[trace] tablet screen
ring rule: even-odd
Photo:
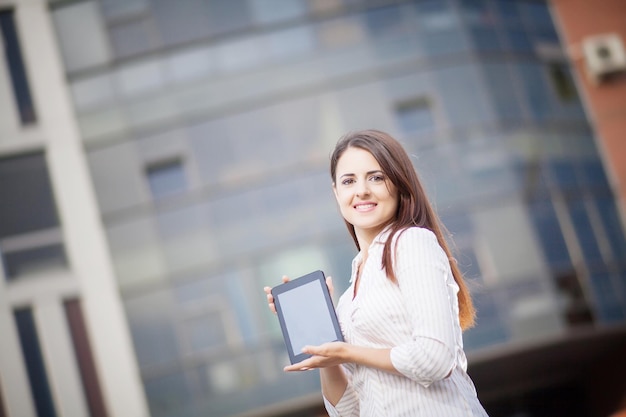
[[[315,280],[278,295],[285,323],[289,335],[292,351],[298,355],[306,345],[319,345],[337,339],[322,287],[322,282]]]
[[[315,346],[334,341],[343,341],[343,338],[328,289],[323,272],[318,270],[293,280],[277,286],[272,289],[275,305],[284,339],[289,355],[292,364],[303,360],[312,355],[302,353],[303,347],[307,345]]]

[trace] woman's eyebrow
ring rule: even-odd
[[[366,175],[370,175],[378,173],[383,174],[385,173],[381,170],[374,170],[366,172]],[[353,173],[346,173],[341,175],[340,176],[339,178],[347,177],[351,177],[357,175]]]

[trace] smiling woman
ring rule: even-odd
[[[311,355],[308,359],[286,367],[285,371],[300,371],[319,368],[326,411],[332,416],[376,417],[384,416],[474,417],[487,415],[479,401],[472,381],[467,374],[467,362],[463,349],[462,331],[472,326],[474,321],[474,309],[463,278],[445,241],[440,223],[429,202],[408,155],[399,142],[384,132],[368,130],[348,134],[339,140],[332,155],[330,168],[335,196],[341,213],[359,251],[352,263],[351,284],[338,301],[337,314],[345,342],[333,342],[315,346],[305,346],[302,352]],[[265,287],[270,309],[275,311],[271,288]],[[326,282],[332,292],[332,280]]]

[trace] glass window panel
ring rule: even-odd
[[[213,56],[212,49],[201,47],[174,53],[165,59],[165,66],[166,70],[165,75],[167,79],[173,82],[180,82],[195,79],[210,74],[214,68]]]
[[[518,7],[522,16],[527,24],[542,27],[552,27],[553,23],[549,8],[548,2],[518,2]]]
[[[561,103],[578,102],[578,95],[575,84],[568,67],[566,65],[553,63],[548,66],[549,70],[550,80],[557,97]]]
[[[425,97],[421,97],[416,99],[397,103],[395,110],[396,117],[403,132],[409,134],[421,132],[430,132],[434,130],[435,126],[435,122],[432,111],[429,98]]]
[[[0,219],[0,238],[11,236],[44,229],[52,228],[59,225],[59,221],[57,215],[55,199],[49,177],[47,165],[43,153],[39,152],[8,157],[0,158]]]
[[[107,233],[117,279],[122,290],[143,285],[161,282],[165,279],[165,266],[155,226],[150,219],[140,219],[132,222],[116,224],[107,227]]]
[[[70,86],[74,104],[78,111],[83,111],[95,107],[110,104],[115,100],[115,91],[113,82],[109,73],[105,73],[90,77],[77,80],[72,82]]]
[[[469,31],[472,41],[474,45],[478,50],[487,51],[496,51],[502,49],[501,42],[499,38],[499,34],[494,28],[486,27],[471,27]]]
[[[317,26],[317,34],[320,43],[323,47],[328,49],[341,48],[358,44],[363,42],[366,37],[365,31],[360,20],[351,18],[337,18],[329,20],[325,20]]]
[[[215,53],[217,68],[221,71],[227,72],[247,69],[259,65],[266,59],[265,50],[265,46],[263,43],[264,38],[255,37],[251,38],[247,38],[230,41],[220,44],[215,49]]]
[[[463,126],[469,124],[483,123],[489,120],[491,115],[486,100],[484,89],[476,67],[470,66],[461,66],[444,68],[436,72],[436,82],[443,100],[443,106],[447,113],[447,120],[449,120],[456,126]]]
[[[595,306],[601,322],[606,323],[613,323],[622,322],[626,317],[626,306],[624,302],[624,297],[626,293],[624,289],[624,279],[618,275],[604,272],[601,273],[594,273],[590,278],[591,286],[594,292],[596,302]]]
[[[22,250],[0,253],[1,259],[4,266],[5,274],[7,280],[12,280],[23,276],[49,272],[52,269],[67,269],[67,261],[65,251],[63,244],[55,244],[53,245],[45,245]]]
[[[489,283],[498,281],[511,283],[532,277],[545,275],[545,263],[537,245],[537,240],[525,209],[521,202],[513,203],[504,202],[498,207],[483,207],[479,210],[473,212],[473,220],[476,231],[476,235],[479,243],[476,248],[481,264],[489,265],[488,269],[483,268],[485,281]]]
[[[572,264],[563,234],[561,230],[555,210],[550,200],[540,200],[529,203],[529,213],[534,224],[536,233],[539,238],[543,251],[551,268],[556,271],[569,269]]]
[[[485,79],[492,99],[494,103],[494,108],[499,117],[504,120],[524,120],[524,115],[521,104],[520,96],[517,91],[513,77],[511,75],[510,67],[506,64],[493,63],[483,65],[483,69],[485,73]]]
[[[108,41],[101,19],[99,7],[97,1],[83,1],[58,8],[53,10],[52,15],[59,41],[61,51],[65,64],[66,70],[70,72],[108,63],[110,59],[110,53]]]
[[[461,144],[457,146],[457,151],[459,160],[463,161],[461,165],[470,183],[470,187],[478,199],[487,195],[506,194],[510,194],[519,192],[519,182],[513,166],[511,155],[503,149],[489,141],[481,143],[475,141],[471,141],[467,145]]]
[[[158,37],[158,33],[153,20],[149,16],[144,16],[139,18],[117,24],[109,28],[111,44],[117,58],[126,58],[138,54],[155,50],[160,44]]]
[[[149,165],[146,169],[146,173],[151,192],[154,198],[159,198],[182,192],[187,189],[187,182],[182,161],[178,158],[173,160],[165,161]]]
[[[599,248],[595,231],[589,218],[584,200],[577,199],[577,200],[568,201],[568,207],[571,218],[574,225],[579,244],[581,248],[586,261],[590,267],[598,263],[602,263],[603,259]]]
[[[588,186],[594,187],[609,188],[608,180],[604,166],[602,162],[598,157],[593,159],[586,159],[581,162],[581,171],[583,174],[583,183]]]
[[[196,165],[200,175],[201,181],[205,184],[214,184],[224,180],[224,176],[230,168],[237,165],[237,159],[235,154],[234,143],[229,133],[226,121],[222,120],[217,120],[191,125],[186,128],[186,133],[189,138],[189,144],[193,154],[196,159]]]
[[[101,10],[107,19],[113,19],[136,15],[149,10],[149,0],[100,0]]]
[[[239,30],[243,29],[251,25],[251,20],[248,0],[208,0],[208,8],[209,26],[212,34],[216,34],[221,33]]]
[[[173,321],[176,316],[173,306],[171,294],[167,289],[161,291],[151,292],[126,300],[125,305],[139,365],[143,368],[156,365],[173,365],[180,359],[180,351],[176,328]]]
[[[227,340],[225,324],[219,311],[214,311],[183,321],[183,329],[188,339],[189,346],[192,352],[201,352],[213,348],[227,346]]]
[[[517,7],[519,2],[515,1],[496,1],[494,5],[497,12],[500,18],[506,26],[510,27],[513,26],[519,26],[522,24],[521,15]]]
[[[523,30],[512,28],[507,28],[504,32],[510,48],[517,51],[524,52],[529,52],[534,49],[534,45],[527,32]]]
[[[207,217],[209,212],[205,204],[199,204],[164,213],[158,214],[156,220],[161,239],[164,258],[170,270],[175,271],[212,262],[218,259],[210,237]]]
[[[102,148],[89,152],[88,157],[91,174],[99,204],[100,209],[104,214],[114,211],[133,206],[146,202],[149,198],[142,174],[139,165],[134,143],[125,142],[117,145]]]
[[[389,6],[370,9],[365,12],[365,20],[367,29],[371,38],[376,39],[384,36],[393,35],[404,32],[404,17],[408,9],[404,9],[400,6],[396,5]]]
[[[188,417],[192,417],[196,415],[194,411],[193,391],[184,373],[181,371],[154,378],[148,379],[144,381],[146,394],[150,408],[150,415],[154,417],[169,417],[173,416]]]
[[[608,197],[595,197],[594,202],[598,211],[615,260],[619,262],[624,262],[626,259],[626,239],[624,233],[624,228],[619,215],[614,198]]]
[[[543,66],[536,64],[518,64],[515,67],[522,82],[522,92],[525,98],[528,103],[526,107],[529,109],[536,120],[546,120],[554,116],[552,95],[550,93],[551,89],[546,79]]]
[[[299,26],[301,27],[290,28],[274,32],[267,35],[267,42],[269,49],[269,53],[276,59],[281,59],[309,55],[316,49],[316,38],[311,26]]]
[[[20,341],[21,348],[36,411],[38,416],[53,417],[57,416],[52,395],[50,384],[48,379],[35,319],[32,308],[28,307],[14,310],[14,317]]]
[[[205,37],[210,34],[210,27],[208,21],[208,11],[207,2],[203,0],[179,0],[175,1],[165,0],[152,0],[152,7],[158,29],[164,44],[167,45],[173,45]]]
[[[304,16],[307,11],[307,5],[305,0],[250,0],[250,5],[254,19],[257,22],[263,24],[273,23],[279,21],[292,19]]]
[[[562,188],[576,188],[580,185],[577,176],[577,164],[575,160],[569,159],[551,159],[547,162],[547,166],[549,174],[549,182]]]
[[[116,71],[115,78],[120,89],[120,93],[126,96],[133,96],[137,94],[143,93],[160,88],[164,85],[164,79],[160,60],[151,61],[128,64]]]
[[[21,123],[25,125],[36,122],[36,116],[25,67],[22,55],[18,33],[15,23],[14,14],[13,10],[2,10],[0,13],[0,42],[3,42],[2,47],[10,75],[14,95],[17,105]]]

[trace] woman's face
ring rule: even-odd
[[[347,148],[337,162],[335,182],[333,188],[341,213],[345,220],[354,226],[357,237],[367,239],[369,243],[381,230],[393,220],[396,214],[398,205],[398,195],[396,187],[389,181],[377,161],[370,152],[359,148]]]

